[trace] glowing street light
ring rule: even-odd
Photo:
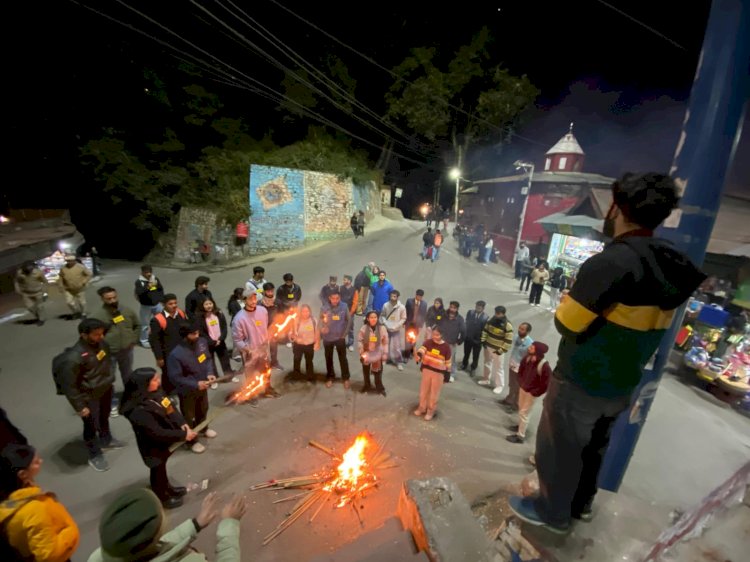
[[[459,208],[459,196],[460,182],[462,178],[465,181],[470,181],[461,177],[461,170],[457,167],[453,167],[449,172],[449,176],[451,179],[455,179],[456,183],[455,192],[454,215],[455,226],[458,224]]]

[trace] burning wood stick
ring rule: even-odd
[[[311,494],[307,501],[280,524],[270,533],[265,537],[262,545],[265,546],[278,536],[290,526],[308,509],[317,501],[322,497],[323,492],[319,490]]]
[[[318,508],[309,520],[309,523],[312,523],[313,521],[322,509],[325,504],[327,503],[330,496],[326,496],[322,502],[320,504]]]
[[[297,494],[276,500],[271,503],[276,504],[293,500],[294,499],[300,498],[300,497],[309,495],[312,492],[308,491],[306,491],[299,494]]]
[[[337,455],[334,451],[327,447],[313,440],[309,440],[309,445],[322,451],[337,460],[341,460],[341,457]]]

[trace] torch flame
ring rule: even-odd
[[[411,343],[415,343],[417,339],[417,335],[415,331],[411,330],[408,330],[406,335],[407,339],[407,341]]]
[[[295,311],[294,313],[287,315],[283,322],[274,324],[275,331],[271,337],[277,337],[284,330],[291,320],[297,317],[297,313]]]
[[[374,484],[376,477],[371,471],[364,453],[366,448],[372,444],[365,433],[358,436],[352,446],[343,454],[342,461],[337,468],[337,476],[323,487],[327,491],[335,491],[342,496],[336,507],[341,507],[353,499],[356,495]]]
[[[227,401],[229,403],[233,402],[240,403],[246,402],[264,390],[270,379],[271,370],[269,369],[264,372],[259,373],[248,381],[245,386],[234,393]]]

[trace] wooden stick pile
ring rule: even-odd
[[[267,545],[287,529],[307,511],[318,503],[317,508],[308,520],[311,524],[324,506],[333,498],[335,492],[324,489],[325,484],[336,478],[336,466],[321,473],[273,480],[251,486],[250,491],[267,490],[303,489],[307,491],[276,500],[273,504],[298,500],[287,513],[287,517],[271,532],[265,536],[262,545]],[[383,450],[388,439],[378,443],[377,450],[368,464],[373,471],[394,468],[399,466],[391,459],[391,455]],[[327,454],[337,461],[341,461],[341,456],[331,449],[314,441],[309,441],[309,445]],[[362,522],[353,500],[350,504]],[[378,486],[375,484],[362,489],[360,493]]]

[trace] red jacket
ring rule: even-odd
[[[528,354],[522,360],[519,367],[518,377],[520,387],[525,391],[538,398],[547,391],[550,377],[552,373],[551,367],[544,357],[549,348],[546,344],[539,342],[534,342],[535,354],[533,355]]]

